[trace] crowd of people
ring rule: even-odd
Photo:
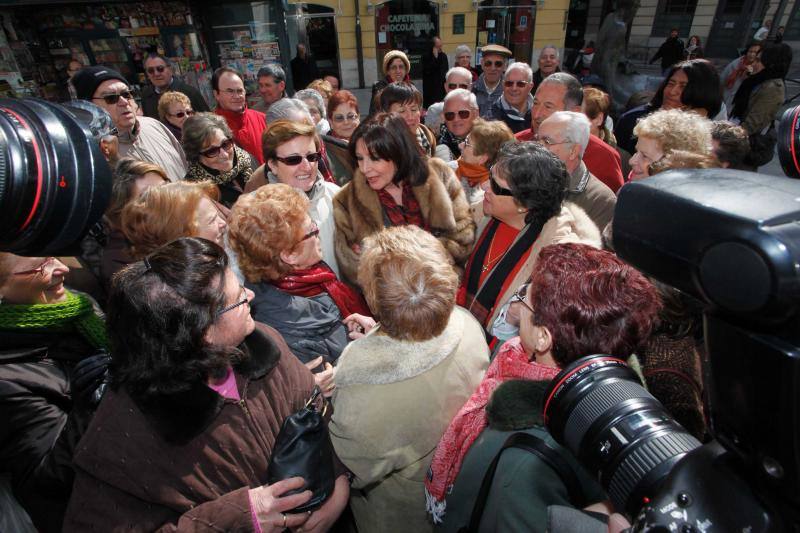
[[[97,139],[113,171],[112,199],[100,225],[84,240],[81,260],[70,268],[62,258],[0,254],[0,471],[9,477],[14,496],[39,531],[330,531],[460,531],[471,522],[479,484],[509,435],[520,431],[544,440],[574,472],[589,502],[613,513],[602,489],[548,433],[541,418],[544,390],[561,369],[585,355],[604,353],[626,360],[663,404],[698,440],[709,438],[703,405],[702,338],[699,310],[683,296],[650,279],[614,255],[613,221],[617,195],[624,184],[675,168],[757,168],[752,156],[776,119],[792,54],[787,45],[756,43],[719,75],[695,39],[659,50],[665,77],[655,93],[617,110],[597,75],[581,80],[561,68],[558,47],[544,46],[535,69],[498,44],[484,46],[477,66],[468,47],[458,46],[452,69],[437,38],[425,60],[424,91],[410,81],[411,62],[400,49],[386,53],[369,102],[361,102],[334,77],[317,78],[304,51],[291,65],[297,93],[288,97],[283,67],[271,64],[258,71],[260,105],[249,107],[242,74],[224,66],[212,74],[214,109],[175,75],[168,59],[154,54],[144,62],[151,85],[137,102],[125,77],[105,66],[84,67],[71,76],[75,95],[102,108],[111,119]],[[576,505],[564,480],[539,457],[518,449],[504,452],[479,522],[481,531],[545,531],[549,505]],[[318,387],[332,443],[333,488],[323,503],[299,514],[315,488],[299,477],[268,483],[268,465],[284,420],[304,406]]]

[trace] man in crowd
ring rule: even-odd
[[[572,75],[562,72],[551,74],[536,89],[531,115],[531,129],[515,134],[517,139],[523,141],[535,140],[540,124],[556,111],[570,111],[581,112],[583,96],[583,89],[579,81]],[[621,159],[617,151],[595,136],[590,135],[588,144],[583,155],[583,160],[590,172],[613,190],[617,190],[624,184],[621,168]]]
[[[199,90],[183,82],[174,76],[172,66],[168,59],[160,55],[152,54],[145,59],[144,66],[150,85],[142,90],[142,111],[145,116],[158,119],[158,102],[161,95],[168,91],[178,91],[189,97],[194,112],[202,112],[209,111],[209,107]]]
[[[286,96],[285,88],[286,86],[286,77],[285,72],[280,65],[272,63],[264,66],[260,68],[257,74],[258,86],[258,90],[261,96],[262,100],[253,106],[253,110],[266,113],[271,105],[275,102]]]
[[[472,129],[473,125],[479,114],[477,100],[475,94],[465,89],[459,88],[450,92],[445,96],[443,118],[445,120],[437,143],[448,145],[455,159],[461,156],[459,143],[463,142]]]
[[[312,81],[320,77],[315,59],[307,52],[306,46],[302,43],[298,43],[296,48],[297,52],[295,58],[290,61],[292,76],[292,80],[295,91],[303,89]]]
[[[445,89],[444,85],[449,65],[447,56],[442,49],[443,45],[441,39],[436,35],[432,41],[432,47],[422,56],[423,70],[423,107],[427,108],[431,105],[442,100],[445,94]]]
[[[538,65],[539,67],[533,75],[534,88],[538,88],[544,78],[556,72],[560,72],[560,56],[558,48],[554,45],[546,45],[541,51],[538,60]]]
[[[575,203],[584,210],[601,231],[606,227],[613,217],[616,201],[616,197],[612,190],[593,175],[586,167],[583,161],[583,156],[590,139],[590,124],[588,118],[581,113],[568,111],[557,111],[542,122],[538,129],[538,140],[549,151],[555,155],[565,164],[569,177],[566,200]]]
[[[180,143],[160,121],[149,117],[137,117],[136,112],[138,107],[126,79],[119,73],[105,66],[84,67],[71,78],[78,98],[88,100],[106,110],[111,117],[118,132],[119,145],[118,152],[119,157],[131,157],[156,164],[165,170],[170,180],[175,181],[183,179],[187,171],[187,166],[184,153]]]
[[[483,56],[481,61],[483,72],[477,81],[474,83],[472,91],[476,96],[480,111],[480,116],[486,118],[489,116],[489,111],[492,104],[496,100],[502,95],[503,89],[502,81],[506,68],[508,59],[512,57],[511,51],[501,45],[491,44],[481,48]]]
[[[749,169],[744,164],[745,159],[750,151],[749,137],[745,129],[740,126],[727,121],[714,121],[712,128],[712,145],[714,153],[723,168],[727,168],[743,170]]]
[[[682,40],[678,38],[678,28],[672,28],[668,38],[663,42],[654,56],[649,62],[650,65],[659,58],[661,58],[661,67],[663,75],[674,64],[682,60],[684,51],[684,44]]]
[[[242,78],[237,71],[227,67],[221,67],[214,72],[211,82],[214,96],[217,102],[215,113],[223,117],[233,132],[236,143],[258,160],[260,164],[264,163],[262,144],[262,135],[266,128],[265,114],[248,108],[246,102],[246,94]]]
[[[531,122],[531,110],[533,99],[531,92],[533,86],[532,79],[533,74],[531,68],[527,63],[518,62],[511,65],[506,71],[503,82],[503,93],[491,106],[487,118],[504,121],[515,134],[528,128]]]
[[[447,71],[443,86],[445,95],[456,89],[464,89],[468,91],[472,91],[472,77],[470,71],[462,67],[453,67]],[[441,133],[440,131],[442,124],[442,111],[445,103],[441,101],[435,103],[428,107],[425,116],[425,124],[436,133]]]

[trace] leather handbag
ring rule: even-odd
[[[272,484],[287,478],[298,476],[305,480],[305,486],[284,494],[289,495],[308,490],[312,490],[312,499],[289,512],[300,513],[317,509],[332,494],[335,483],[333,450],[324,413],[327,406],[319,388],[315,387],[304,407],[286,418],[276,439],[267,471],[267,482]],[[317,407],[319,397],[322,401],[322,409]]]

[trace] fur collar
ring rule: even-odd
[[[172,394],[161,395],[140,406],[143,413],[156,430],[166,441],[178,444],[184,444],[203,432],[213,421],[221,410],[225,401],[223,397],[208,387],[206,383],[194,383],[188,389]],[[281,356],[280,349],[260,324],[256,323],[257,327],[239,348],[249,357],[234,367],[236,373],[249,380],[261,379],[269,373],[277,364]]]
[[[336,381],[338,389],[355,385],[379,385],[393,383],[416,377],[439,364],[455,351],[461,340],[465,325],[464,311],[456,307],[451,313],[448,325],[440,336],[421,342],[412,342],[393,339],[382,333],[378,325],[366,336],[349,344],[345,349],[339,359]]]

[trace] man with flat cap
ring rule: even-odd
[[[71,79],[79,99],[88,100],[102,108],[109,113],[118,131],[119,145],[118,157],[130,157],[150,162],[163,168],[171,181],[181,180],[187,172],[187,165],[181,144],[161,122],[156,119],[135,115],[138,107],[127,81],[119,72],[104,66],[93,66],[81,69]]]
[[[473,85],[472,91],[475,95],[478,103],[480,116],[487,119],[491,119],[490,112],[491,105],[503,94],[503,78],[507,65],[508,59],[512,57],[512,52],[503,46],[495,44],[491,44],[481,48],[482,58],[481,63],[483,72],[479,78]]]

